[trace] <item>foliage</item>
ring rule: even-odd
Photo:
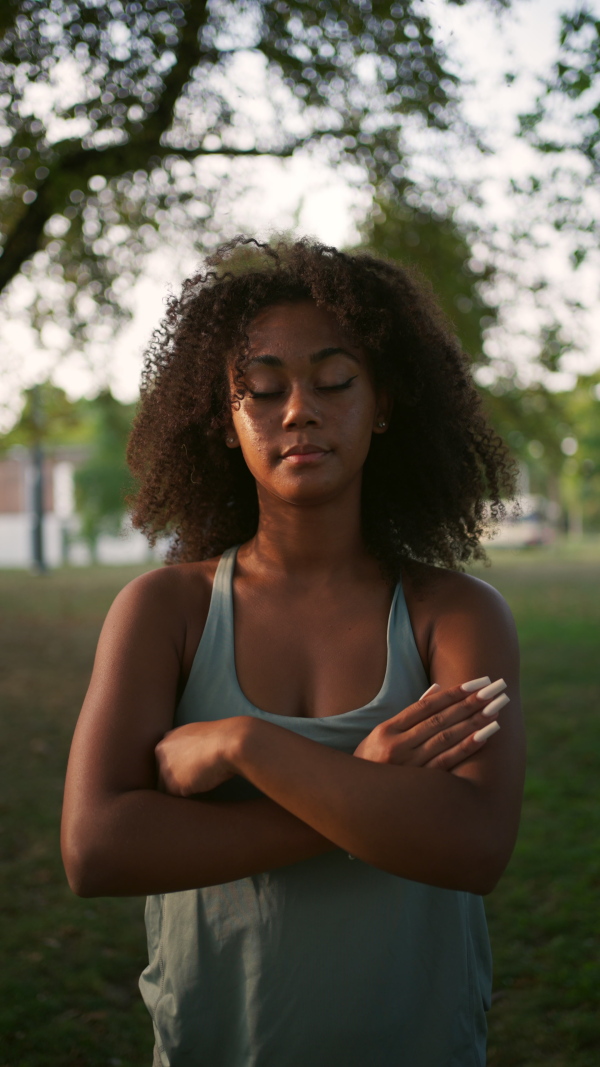
[[[366,244],[376,254],[385,256],[414,269],[430,283],[445,315],[454,326],[465,351],[478,363],[487,361],[483,349],[484,332],[496,319],[497,309],[484,295],[485,284],[489,282],[493,274],[492,268],[476,260],[471,249],[473,234],[457,222],[451,213],[443,215],[422,205],[412,208],[403,196],[402,200],[379,201],[375,212],[363,231]]]
[[[88,403],[93,429],[88,457],[75,471],[75,496],[77,509],[81,519],[81,534],[88,543],[94,557],[98,537],[102,532],[118,534],[125,511],[125,496],[133,489],[133,481],[126,463],[125,452],[135,405],[125,405],[116,400],[109,391],[103,391],[92,401]]]
[[[571,390],[560,392],[552,391],[540,383],[527,387],[518,387],[514,381],[497,381],[489,390],[485,390],[487,406],[494,426],[529,472],[531,490],[559,503],[566,518],[577,515],[577,525],[585,530],[600,530],[600,373],[579,376]]]
[[[521,127],[538,149],[547,153],[560,153],[574,148],[586,158],[597,176],[600,172],[600,18],[585,4],[574,12],[562,15],[559,42],[560,51],[549,78],[545,80],[542,94],[538,97],[536,110],[521,117]],[[560,119],[559,110],[565,115],[565,101],[575,105],[567,111],[573,120],[565,138],[562,126],[560,139],[556,139],[552,125],[555,120]]]
[[[358,162],[362,179],[395,181],[407,149],[407,136],[414,127],[450,136],[471,136],[460,116],[458,82],[418,0],[276,0],[244,0],[149,0],[145,4],[120,0],[54,0],[46,6],[34,0],[5,0],[0,17],[0,127],[4,126],[4,156],[1,162],[0,206],[5,238],[0,267],[0,290],[22,269],[38,282],[49,275],[59,282],[72,337],[93,333],[107,317],[124,314],[123,297],[149,251],[160,241],[210,243],[216,189],[205,164],[208,158],[285,157],[300,149],[318,151],[332,162]],[[56,299],[39,294],[32,315],[38,325],[57,312]],[[507,6],[508,0],[487,0],[495,7]]]
[[[561,472],[562,497],[573,512],[574,507],[579,514],[578,523],[583,530],[600,530],[600,373],[580,377],[574,390],[565,396],[567,414],[572,428],[572,438],[568,441],[569,447]]]
[[[134,485],[125,460],[126,444],[134,414],[135,404],[121,404],[107,389],[91,399],[82,398],[71,402],[64,391],[49,381],[24,391],[22,411],[18,420],[7,434],[0,436],[0,457],[16,446],[29,447],[39,441],[48,454],[63,446],[77,446],[84,457],[75,472],[75,500],[81,523],[81,534],[88,543],[94,555],[97,537],[103,532],[118,533],[126,510],[125,497]]]
[[[571,257],[573,267],[578,268],[589,255],[596,252],[598,240],[598,206],[597,183],[600,172],[600,17],[585,3],[574,11],[562,15],[557,58],[548,77],[543,80],[540,92],[532,111],[520,117],[521,135],[545,157],[549,165],[542,177],[534,178],[519,190],[530,195],[557,230],[572,235]]]
[[[600,529],[600,374],[580,377],[571,391],[559,393],[540,381],[527,387],[510,378],[497,377],[493,383],[480,387],[491,422],[529,472],[532,492],[539,493],[562,504],[565,513],[580,511],[586,529]],[[488,295],[494,272],[473,260],[470,235],[451,215],[444,217],[423,208],[411,211],[402,203],[380,202],[379,209],[364,232],[366,244],[374,251],[417,269],[432,285],[444,312],[453,323],[463,346],[472,357],[476,372],[488,362],[484,350],[485,333],[496,321],[497,309]],[[555,326],[542,331],[539,363],[548,372],[547,380],[550,384],[565,349],[560,330]]]
[[[85,415],[85,402],[71,402],[64,391],[51,382],[47,381],[23,391],[23,404],[19,418],[9,432],[0,436],[0,457],[14,446],[31,447],[39,441],[51,450],[54,445],[78,444],[87,440],[89,432]]]

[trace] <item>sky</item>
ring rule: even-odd
[[[475,166],[490,210],[498,221],[511,212],[505,189],[508,177],[526,177],[535,161],[532,150],[515,138],[516,116],[533,102],[538,77],[548,69],[555,55],[559,11],[575,6],[564,0],[513,0],[513,10],[497,18],[483,0],[457,7],[440,0],[423,0],[460,74],[471,82],[465,93],[466,116],[479,126],[495,153],[485,159],[460,161],[466,173]],[[21,322],[0,322],[0,335],[5,346],[4,373],[0,381],[0,429],[6,429],[16,415],[20,388],[51,375],[72,397],[97,392],[98,384],[109,385],[122,401],[136,398],[143,348],[163,313],[165,296],[180,283],[182,266],[175,254],[163,250],[152,255],[146,270],[129,295],[133,317],[103,349],[94,353],[92,373],[86,352],[61,359],[56,351],[41,349],[32,332]],[[348,186],[340,175],[305,158],[287,161],[261,160],[255,162],[256,186],[235,204],[235,224],[239,229],[265,235],[272,229],[291,228],[337,246],[353,243],[357,237],[355,218],[368,209],[369,196]],[[570,370],[589,369],[600,365],[600,315],[591,313],[586,324],[588,338],[584,354],[572,357]],[[599,280],[591,273],[583,283],[596,292]],[[559,257],[555,257],[559,283],[565,270]],[[509,87],[504,80],[506,71],[518,75]],[[600,0],[590,5],[600,13]],[[546,265],[552,274],[552,256]]]

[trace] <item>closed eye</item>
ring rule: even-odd
[[[324,391],[328,392],[335,391],[341,391],[345,389],[349,388],[353,381],[356,379],[357,375],[354,375],[344,382],[339,384],[328,386],[318,386],[319,391]]]
[[[315,386],[321,392],[340,392],[350,387],[353,381],[357,378],[356,374],[345,381],[341,383],[329,386]],[[251,399],[262,400],[272,399],[283,395],[284,390],[264,391],[259,392],[250,390],[249,393]]]

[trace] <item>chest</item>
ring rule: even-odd
[[[234,648],[237,679],[242,692],[251,703],[263,710],[274,714],[319,718],[343,713],[364,706],[376,697],[382,686],[386,672],[388,652],[387,642],[388,624],[392,592],[383,586],[366,597],[351,591],[342,596],[316,596],[300,592],[293,597],[280,595],[275,591],[268,596],[254,596],[251,590],[235,590],[234,595]]]

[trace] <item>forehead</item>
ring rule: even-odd
[[[335,344],[341,344],[352,349],[358,353],[360,349],[354,344],[333,313],[327,309],[319,306],[310,299],[291,302],[282,302],[268,306],[260,311],[248,326],[249,349],[254,353],[261,349],[292,351],[321,348]]]

